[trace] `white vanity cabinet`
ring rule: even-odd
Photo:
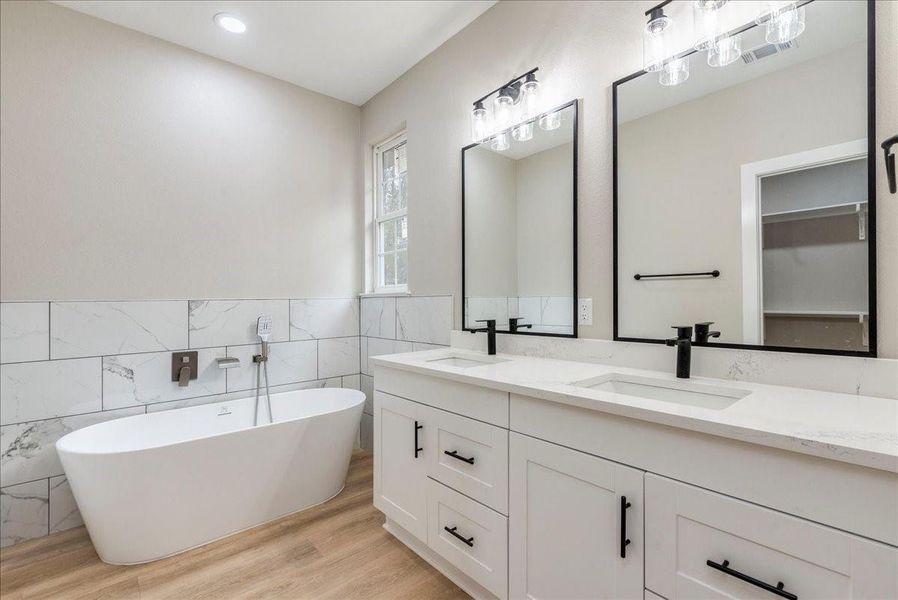
[[[898,477],[892,472],[755,444],[522,394],[524,384],[511,393],[480,385],[391,366],[390,359],[375,358],[375,505],[387,515],[386,528],[475,598],[536,600],[597,598],[669,600],[682,599],[898,599]]]
[[[637,599],[643,597],[643,472],[547,442],[512,433],[510,437],[509,512],[509,591],[512,598],[548,599],[553,598],[598,598]]]

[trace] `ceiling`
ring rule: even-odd
[[[58,4],[117,24],[357,105],[364,103],[493,5],[496,0],[433,0],[425,2],[388,1],[333,1],[109,0],[56,0]],[[213,24],[213,16],[220,12],[228,12],[240,18],[248,27],[244,34],[228,33]]]

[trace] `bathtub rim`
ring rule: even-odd
[[[128,420],[145,419],[152,414],[167,413],[205,408],[216,405],[250,400],[254,400],[253,394],[246,397],[172,409],[155,413],[144,413],[96,423],[68,433],[57,440],[54,444],[57,453],[75,456],[119,456],[185,445],[222,436],[229,435],[249,430],[261,430],[278,426],[285,426],[294,422],[330,414],[336,414],[365,407],[366,395],[362,392],[353,388],[309,388],[275,393],[271,395],[272,399],[279,395],[290,394],[300,392],[313,392],[329,389],[358,394],[358,401],[347,406],[334,410],[324,411],[285,420],[257,425],[251,425],[235,430],[220,432],[204,435],[169,443],[151,445],[126,450],[108,451],[74,449],[63,447],[62,443],[70,436],[96,428],[108,426],[114,423]],[[264,396],[260,396],[260,402],[264,400]]]

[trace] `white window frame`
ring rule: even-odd
[[[383,285],[382,281],[384,273],[383,262],[383,254],[381,250],[380,229],[381,223],[406,216],[406,227],[408,227],[407,215],[408,211],[408,198],[406,198],[406,207],[385,215],[380,214],[382,188],[383,156],[384,152],[407,143],[406,131],[403,131],[374,146],[373,150],[374,182],[373,205],[372,209],[373,221],[373,272],[374,294],[399,294],[408,292],[408,283],[399,285]],[[408,258],[410,250],[408,244],[405,252]]]

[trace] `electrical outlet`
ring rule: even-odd
[[[578,325],[593,325],[593,298],[580,298],[578,304]]]

